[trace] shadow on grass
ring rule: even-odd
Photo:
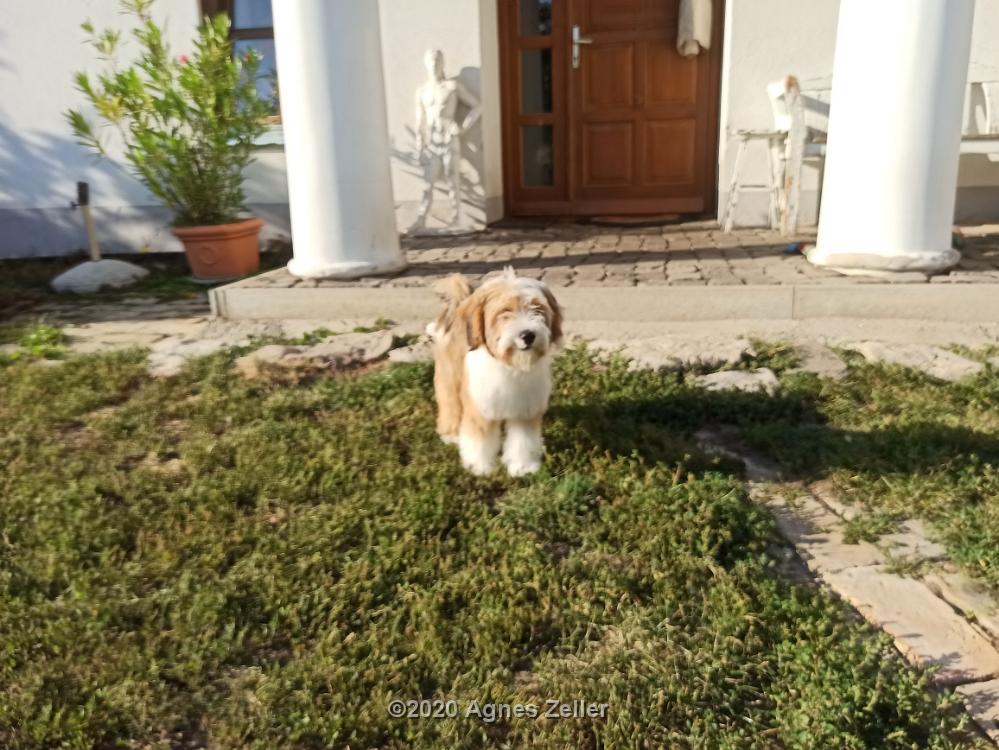
[[[664,455],[658,446],[641,439],[644,427],[659,426],[690,435],[707,426],[734,425],[751,446],[778,462],[786,479],[812,481],[839,469],[868,474],[903,472],[920,473],[957,462],[977,461],[999,464],[999,437],[968,427],[955,427],[927,421],[865,430],[849,430],[830,424],[820,410],[818,394],[806,391],[787,391],[774,395],[733,391],[711,392],[696,388],[684,388],[653,399],[616,399],[584,404],[554,405],[548,415],[563,420],[600,450],[619,455],[637,454],[649,462],[669,462],[679,455]]]

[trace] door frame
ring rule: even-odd
[[[572,0],[554,0],[552,12],[552,35],[520,37],[518,25],[518,0],[497,0],[504,207],[505,217],[583,217],[603,214],[602,201],[571,199],[570,169],[579,168],[572,162],[572,154],[576,153],[570,126],[571,86],[567,77],[570,71],[569,18],[568,5]],[[613,213],[619,215],[639,215],[655,213],[711,214],[717,211],[719,182],[719,162],[723,51],[727,0],[714,0],[714,18],[709,72],[710,78],[708,122],[712,123],[702,166],[709,178],[708,189],[703,201],[699,198],[639,199],[628,201],[625,209],[615,208]],[[521,50],[549,47],[549,41],[552,51],[552,113],[520,115],[521,77]],[[527,188],[522,185],[522,146],[519,129],[526,125],[553,125],[553,160],[556,167],[552,186]]]

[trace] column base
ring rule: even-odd
[[[376,263],[368,261],[345,261],[330,263],[318,263],[294,257],[288,264],[287,269],[291,275],[301,278],[310,279],[325,279],[350,280],[373,275],[381,275],[399,272],[406,268],[408,264],[405,259],[401,259]]]
[[[814,265],[853,275],[887,275],[915,271],[931,273],[944,270],[957,264],[961,257],[959,252],[951,248],[937,251],[886,255],[873,252],[851,252],[827,251],[820,244],[810,248],[806,253],[806,258]]]

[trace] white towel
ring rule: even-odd
[[[702,49],[709,50],[712,30],[712,0],[680,0],[677,46],[680,55],[690,57],[698,55]]]

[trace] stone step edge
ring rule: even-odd
[[[866,283],[845,285],[837,284],[749,286],[573,286],[552,288],[570,320],[652,322],[747,319],[778,320],[833,318],[931,320],[957,322],[999,322],[999,283],[916,285]],[[440,303],[430,287],[299,287],[253,286],[244,281],[212,289],[209,293],[213,315],[231,319],[311,318],[390,318],[396,320],[430,320],[436,313]]]

